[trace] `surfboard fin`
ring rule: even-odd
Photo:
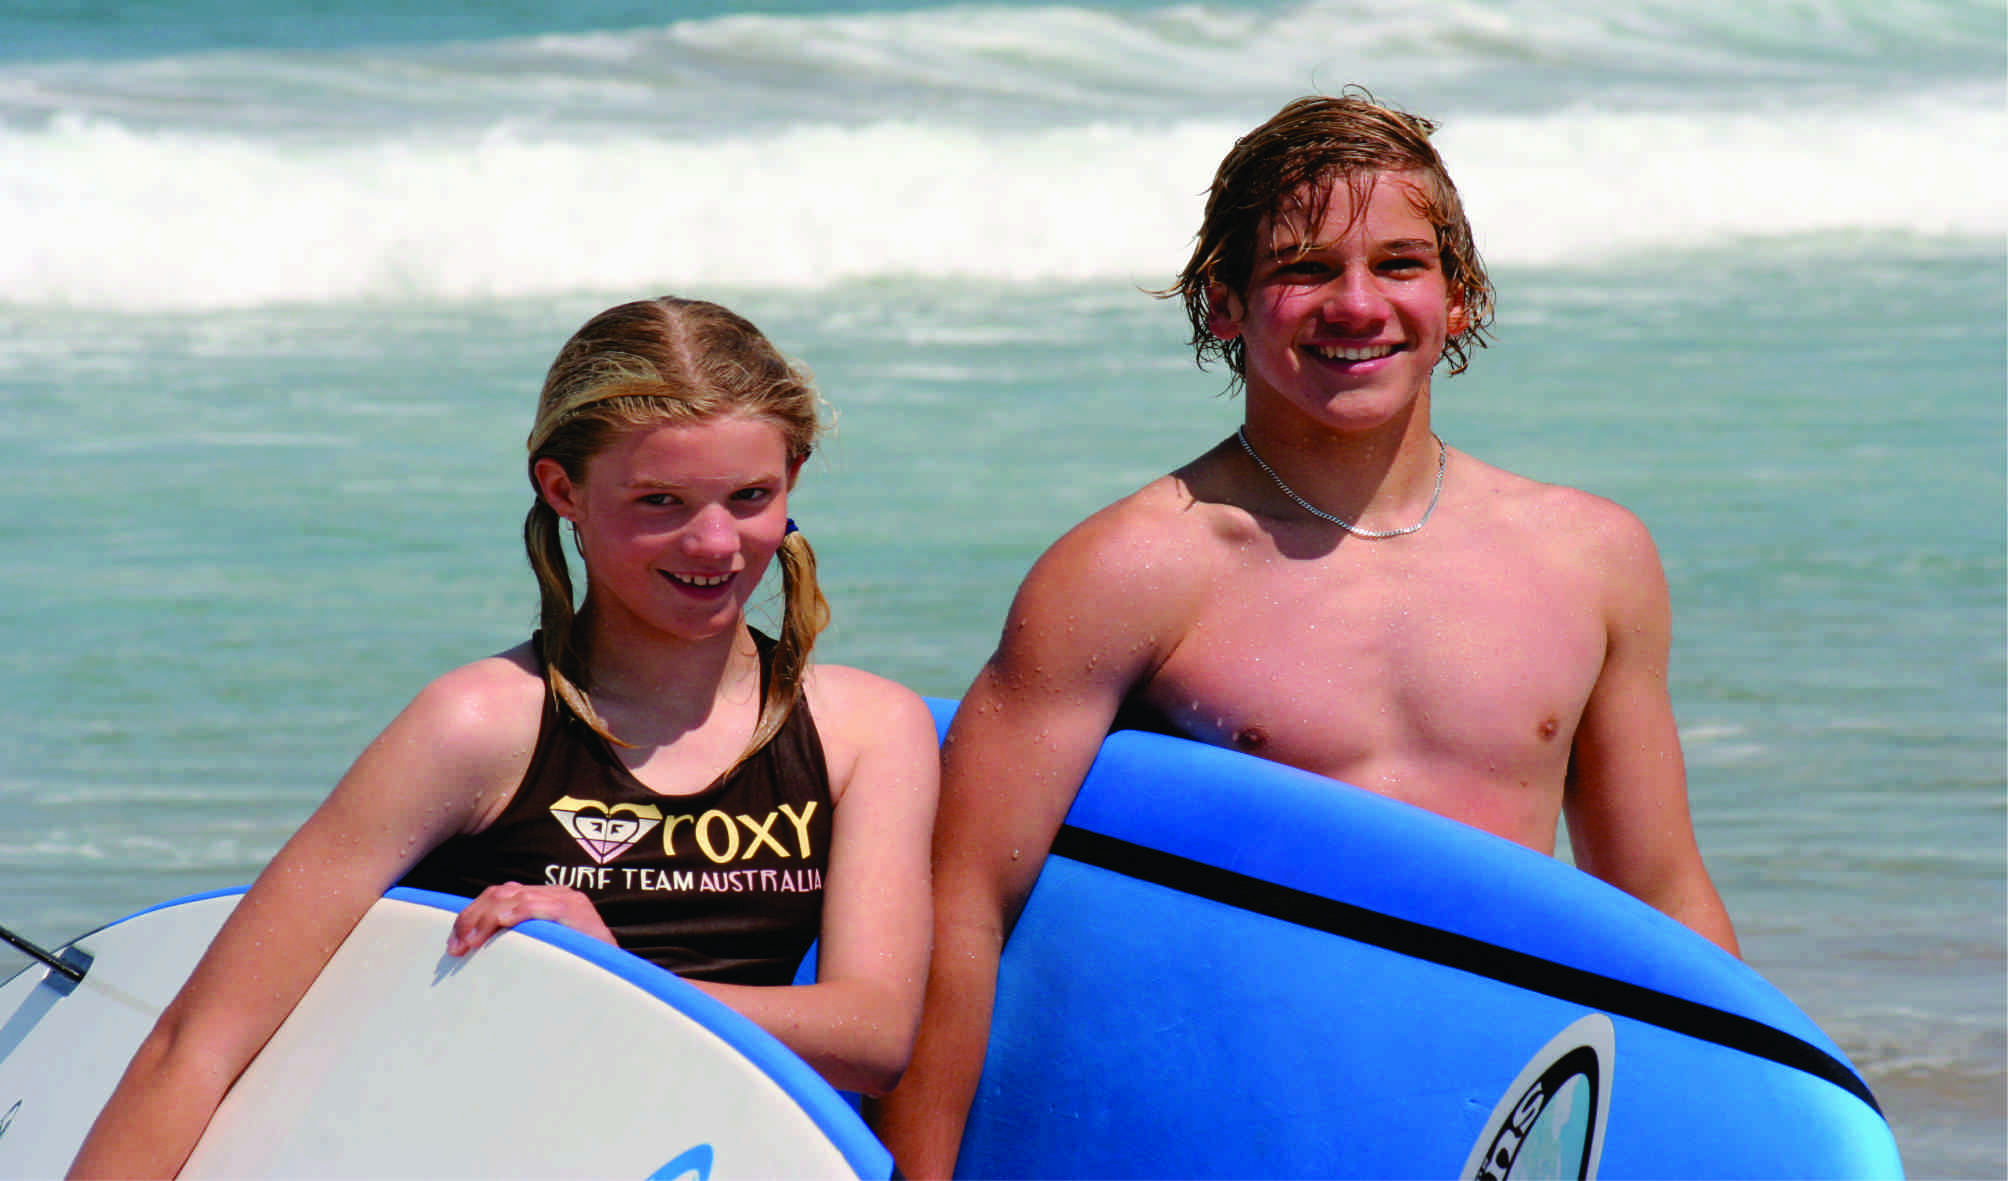
[[[0,925],[0,939],[43,964],[64,978],[68,983],[61,988],[65,993],[82,981],[92,962],[91,956],[73,947],[66,947],[59,953],[48,951],[5,927]]]

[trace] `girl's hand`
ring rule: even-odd
[[[576,889],[553,885],[527,885],[514,882],[488,887],[458,914],[447,942],[448,955],[462,956],[482,947],[498,933],[529,919],[550,920],[614,946],[617,942],[588,897]]]

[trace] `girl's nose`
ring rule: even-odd
[[[690,555],[706,557],[731,555],[738,549],[738,533],[737,522],[732,513],[723,505],[706,505],[694,514],[684,532],[681,547]]]

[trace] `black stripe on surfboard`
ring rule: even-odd
[[[1837,1085],[1883,1114],[1871,1091],[1848,1066],[1816,1046],[1759,1021],[1652,989],[1493,944],[1065,824],[1055,837],[1052,854],[1126,876],[1430,962],[1479,975],[1613,1015],[1624,1016],[1797,1069]]]

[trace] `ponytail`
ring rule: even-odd
[[[540,620],[537,656],[552,697],[562,708],[573,713],[597,734],[616,744],[627,745],[613,735],[594,709],[584,690],[586,659],[573,634],[577,615],[558,514],[539,496],[525,517],[524,536],[526,553],[540,590]]]
[[[830,611],[819,584],[814,550],[792,522],[777,554],[783,581],[783,610],[781,632],[772,651],[760,717],[741,763],[764,747],[782,727],[802,697],[802,684],[816,639],[829,621]]]

